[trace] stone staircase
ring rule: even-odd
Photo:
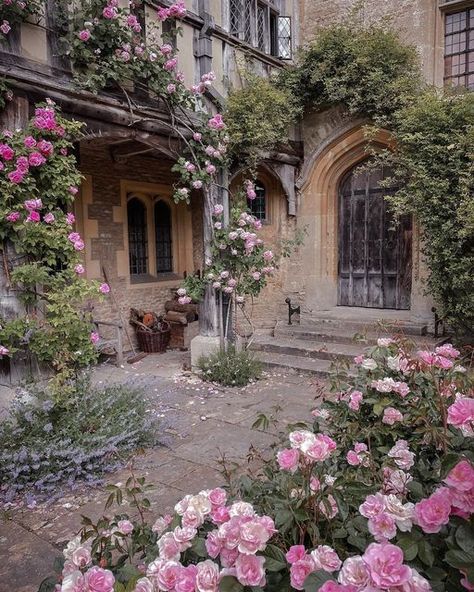
[[[256,336],[251,347],[266,368],[279,368],[286,371],[291,370],[301,373],[325,377],[329,374],[331,363],[337,360],[352,362],[354,357],[364,352],[365,348],[375,344],[378,337],[402,335],[414,342],[418,349],[433,349],[441,340],[427,336],[427,325],[406,322],[386,323],[382,325],[365,320],[324,318],[297,324],[289,325],[283,322],[277,323],[273,336]],[[353,339],[356,334],[362,341]]]

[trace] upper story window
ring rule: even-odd
[[[445,21],[445,81],[456,86],[464,86],[474,90],[474,8],[469,8],[458,12],[446,14]]]
[[[251,214],[259,220],[263,222],[267,221],[267,201],[266,190],[264,186],[261,182],[257,181],[255,184],[255,189],[256,197],[252,200],[248,199],[248,206]]]
[[[268,54],[284,59],[291,59],[292,55],[291,32],[291,16],[281,16],[274,0],[227,0],[229,4],[229,30],[230,34]]]

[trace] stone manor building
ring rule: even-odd
[[[263,238],[278,251],[279,240],[293,237],[297,229],[307,228],[304,244],[290,259],[282,261],[279,271],[256,302],[247,304],[258,333],[271,333],[279,322],[285,322],[287,312],[286,297],[301,308],[301,322],[383,320],[421,329],[432,324],[432,301],[424,294],[423,279],[425,271],[421,257],[416,221],[407,220],[393,231],[378,185],[383,170],[356,177],[353,170],[366,159],[363,127],[366,121],[349,120],[338,108],[306,117],[293,132],[287,147],[269,155],[258,172],[257,199],[251,203],[252,212],[263,221]],[[132,307],[161,311],[185,276],[203,268],[205,225],[202,196],[196,190],[189,205],[172,202],[173,158],[168,149],[167,127],[160,124],[160,113],[143,98],[137,98],[143,121],[131,126],[129,109],[123,96],[106,93],[93,96],[72,86],[68,59],[59,53],[55,0],[46,0],[43,21],[22,24],[10,33],[0,49],[0,73],[10,80],[16,97],[6,110],[4,125],[22,126],[35,103],[49,96],[62,106],[64,114],[87,123],[87,135],[77,148],[79,167],[85,178],[76,203],[77,229],[85,238],[85,267],[89,278],[104,278],[104,269],[123,311]],[[239,63],[249,59],[263,77],[291,62],[297,48],[315,37],[318,26],[341,20],[353,9],[356,0],[186,0],[188,12],[183,22],[183,35],[176,39],[180,68],[189,87],[199,81],[202,74],[212,70],[216,73],[216,84],[207,97],[210,110],[225,104],[227,91],[240,85]],[[418,47],[426,81],[439,86],[449,82],[474,88],[474,0],[364,0],[361,17],[368,21],[388,17],[404,39]],[[156,19],[156,7],[169,5],[168,0],[145,3],[144,21]],[[118,319],[113,301],[98,312],[102,319]],[[384,148],[389,136],[381,131],[376,141]],[[229,185],[237,183],[239,171],[229,171]]]

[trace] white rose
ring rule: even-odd
[[[367,370],[375,370],[377,367],[377,363],[371,358],[366,358],[362,363],[362,367]]]
[[[80,534],[69,541],[66,547],[63,551],[63,554],[66,560],[70,560],[72,559],[72,555],[75,550],[81,547],[81,539]]]
[[[385,497],[386,511],[391,514],[396,523],[399,530],[403,532],[407,532],[411,531],[413,524],[412,520],[414,516],[414,504],[410,503],[403,504],[395,495],[392,494]]]
[[[394,371],[400,371],[400,356],[393,357],[389,356],[387,359],[387,364],[390,369]]]
[[[241,516],[246,516],[250,517],[256,515],[253,507],[250,503],[241,501],[233,503],[229,510],[230,517]]]

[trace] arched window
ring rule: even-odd
[[[155,234],[156,254],[156,269],[157,273],[173,272],[172,249],[172,227],[171,210],[168,204],[161,200],[155,204],[154,209]]]
[[[248,199],[248,206],[252,215],[262,222],[267,220],[267,205],[266,190],[264,186],[261,182],[257,181],[255,184],[255,188],[256,198],[252,200]]]
[[[148,273],[148,251],[147,222],[146,207],[140,199],[133,197],[127,202],[128,229],[129,251],[129,267],[131,276],[143,275]]]

